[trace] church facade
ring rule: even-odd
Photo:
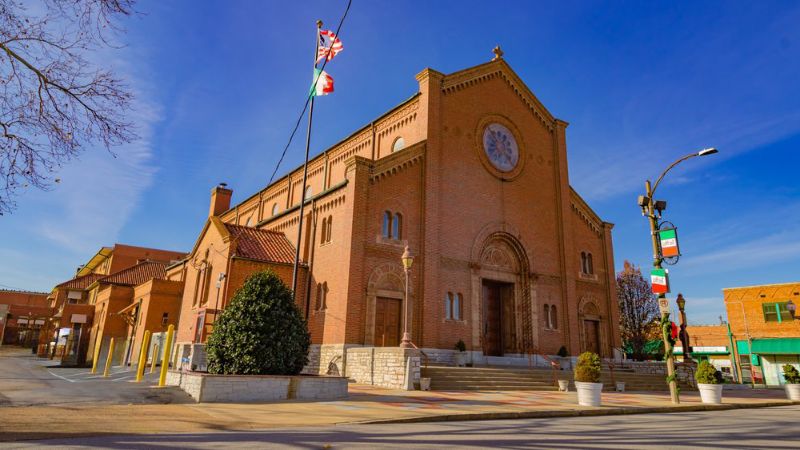
[[[286,251],[300,245],[301,271],[297,302],[307,318],[313,345],[309,371],[322,373],[346,365],[346,348],[363,346],[398,347],[406,319],[413,343],[431,357],[447,362],[457,341],[462,340],[477,363],[492,357],[522,357],[533,354],[556,354],[563,346],[571,356],[588,349],[610,358],[620,343],[611,232],[613,225],[602,220],[569,184],[565,122],[552,116],[499,54],[490,62],[447,75],[428,68],[418,74],[419,92],[310,161],[306,185],[300,167],[231,208],[228,188],[214,190],[209,220],[188,259],[167,269],[169,278],[185,281],[177,340],[179,348],[204,343],[214,316],[223,309],[250,271],[272,267],[289,285],[291,278]],[[405,275],[401,257],[407,245],[415,257],[408,279],[408,309],[404,309]],[[297,242],[300,202],[305,202],[302,238]]]

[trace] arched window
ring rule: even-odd
[[[391,230],[392,238],[397,240],[401,239],[402,235],[402,216],[400,213],[396,213],[393,218],[392,228]]]
[[[587,273],[587,256],[585,252],[581,252],[581,272],[583,273]]]
[[[546,330],[551,328],[551,324],[550,319],[551,318],[550,313],[550,305],[546,304],[544,306],[544,312],[545,326]]]
[[[592,255],[591,253],[587,253],[587,272],[588,274],[592,274],[594,273],[593,268],[593,264]]]
[[[316,292],[316,297],[315,308],[316,310],[320,310],[322,309],[323,299],[323,286],[320,282],[319,284],[318,282]]]
[[[327,299],[328,289],[327,282],[323,282],[322,289],[322,305],[321,309],[326,311],[327,307]]]
[[[403,137],[399,137],[397,138],[396,138],[392,146],[392,150],[390,151],[394,152],[398,151],[404,148],[405,146],[404,140]]]
[[[447,293],[445,297],[445,319],[449,320],[453,318],[453,295],[451,292],[447,292]]]
[[[551,329],[558,329],[557,309],[555,305],[551,305],[550,310],[550,321],[549,319]]]
[[[462,304],[462,294],[458,293],[454,295],[453,309],[452,307],[453,313],[453,320],[462,320],[462,310],[461,312]]]
[[[277,215],[279,211],[279,208],[277,202],[273,204],[271,214],[273,216]]]
[[[310,185],[306,187],[304,195],[304,200],[309,199],[312,195],[312,189]]]
[[[382,236],[387,238],[391,237],[392,220],[392,216],[391,212],[385,211],[383,216],[382,231]]]
[[[327,230],[326,234],[327,242],[330,242],[332,238],[332,216],[328,216],[327,226]]]
[[[322,244],[326,243],[327,241],[328,225],[327,227],[328,222],[328,218],[323,218],[321,229],[320,242]]]

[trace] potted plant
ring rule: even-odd
[[[456,352],[454,355],[454,359],[455,365],[459,367],[466,366],[468,357],[466,350],[466,346],[463,340],[459,339],[459,341],[455,344],[455,348]]]
[[[785,389],[788,399],[794,401],[800,401],[800,372],[796,368],[789,364],[787,364],[782,367],[785,381]]]
[[[701,361],[697,368],[695,376],[700,394],[702,402],[712,404],[721,404],[723,384],[724,380],[720,371],[707,361]]]
[[[592,352],[583,352],[577,359],[574,371],[575,384],[578,395],[578,403],[582,406],[601,406],[601,393],[603,385],[599,382],[601,373],[601,364],[599,356]]]

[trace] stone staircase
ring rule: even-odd
[[[504,366],[486,366],[468,367],[434,366],[422,367],[422,377],[431,378],[431,389],[439,391],[480,390],[509,391],[556,391],[558,386],[553,383],[553,373],[550,369]],[[614,369],[614,381],[626,383],[625,391],[669,391],[663,375],[638,374],[629,369]],[[604,370],[601,375],[601,381],[604,385],[603,391],[612,391],[616,388],[611,381],[611,374],[608,370]],[[570,390],[575,390],[572,371],[563,370],[557,372],[557,379],[570,379]],[[694,388],[684,383],[679,383],[680,389],[687,390]]]

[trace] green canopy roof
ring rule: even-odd
[[[800,338],[775,338],[773,339],[753,339],[752,341],[751,348],[753,353],[762,355],[769,354],[800,354]]]

